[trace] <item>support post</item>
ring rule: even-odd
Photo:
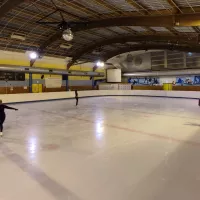
[[[164,54],[164,68],[167,68],[168,63],[167,62],[167,51],[165,49]]]
[[[67,74],[66,77],[66,91],[69,91],[69,79]]]
[[[185,69],[187,66],[187,65],[186,52],[183,52],[183,65]]]
[[[95,87],[94,82],[95,84],[94,77],[92,77],[92,78],[92,89],[96,88]]]
[[[29,73],[29,93],[32,93],[32,73]]]

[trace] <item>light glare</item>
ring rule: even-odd
[[[96,63],[97,67],[104,67],[105,64],[103,63],[105,62],[99,61]]]
[[[38,58],[38,54],[35,52],[31,52],[29,55],[30,59],[33,60],[37,59]]]

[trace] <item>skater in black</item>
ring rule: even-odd
[[[79,91],[75,90],[75,95],[76,103],[76,107],[78,104],[78,92]]]
[[[6,118],[5,109],[9,109],[17,111],[19,109],[13,108],[3,104],[1,99],[0,101],[0,135],[2,138],[3,134],[3,124]]]

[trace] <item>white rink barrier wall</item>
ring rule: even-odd
[[[154,97],[175,98],[179,98],[196,99],[200,99],[200,92],[188,91],[187,92],[183,91],[165,91],[137,90],[95,90],[91,91],[79,91],[79,96],[80,98],[89,97],[110,96],[143,96]],[[43,101],[69,99],[74,98],[74,92],[54,92],[50,93],[37,93],[17,94],[5,94],[0,95],[0,99],[2,99],[4,103],[17,103],[30,102]]]

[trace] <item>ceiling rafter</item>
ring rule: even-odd
[[[166,1],[170,4],[168,5],[171,5],[173,9],[173,13],[176,14],[178,14],[183,13],[183,12],[175,2],[174,0],[168,0]],[[172,27],[168,28],[167,29],[174,35],[179,35],[178,31],[177,31]]]
[[[197,13],[193,14],[184,14],[176,15],[156,16],[137,16],[125,17],[121,17],[106,19],[101,20],[91,21],[85,24],[80,24],[73,28],[73,31],[86,30],[94,28],[98,28],[116,26],[145,26],[150,27],[154,26],[159,27],[164,27],[185,26],[190,26],[188,27],[195,26],[200,26],[200,20],[199,22],[200,14],[200,13]]]
[[[21,12],[23,15],[21,15],[16,18],[12,19],[12,22],[20,23],[21,21],[26,19],[28,18],[24,17],[24,15],[27,16],[29,19],[32,15],[32,12],[28,12],[24,10],[25,11],[21,11]],[[49,30],[50,30],[50,28],[46,26],[40,26],[42,27],[40,28],[46,30],[44,29]],[[4,18],[6,22],[7,21],[10,19],[7,17]],[[29,24],[29,27],[31,25],[32,26],[35,24]],[[37,18],[38,16],[38,20],[40,16],[38,14]],[[33,13],[34,15],[34,12]]]
[[[80,4],[76,2],[75,5],[75,6],[69,2],[64,3],[67,4],[69,6],[70,6],[75,9],[79,10],[80,8],[83,9],[84,7],[84,11],[83,12],[87,13],[89,12],[93,12],[91,13],[97,15],[98,19],[100,16],[94,11],[89,9],[84,6],[83,6]],[[58,31],[58,33],[54,34],[56,35],[51,38],[50,37],[50,41],[53,41],[56,37],[58,34],[61,38],[62,31]],[[105,29],[115,34],[118,34],[114,31],[109,29],[109,28]],[[41,47],[40,49],[44,50],[43,49],[43,47],[47,45],[46,44],[45,42]],[[101,2],[101,5],[102,3],[104,7],[107,7],[105,3]],[[101,35],[101,37],[105,37],[103,36]],[[113,9],[112,10],[114,13]],[[113,16],[112,13],[111,15]],[[109,9],[111,9],[110,7]]]
[[[170,27],[166,27],[167,31],[168,29],[172,34],[176,36],[179,35],[179,32],[177,31],[172,27],[168,28]]]
[[[194,14],[184,14],[176,15],[158,16],[160,17],[154,16],[142,16],[122,17],[106,19],[101,20],[91,21],[87,23],[78,25],[72,29],[74,32],[82,30],[87,30],[95,28],[102,28],[116,26],[133,26],[160,27],[174,27],[175,25],[184,26],[196,26],[200,25],[200,20],[199,22],[200,14],[200,13],[196,13]],[[41,46],[41,50],[43,50],[55,40],[61,38],[62,33],[61,31],[56,33],[56,34],[52,36]]]
[[[79,3],[76,3],[75,6],[72,4],[68,4],[71,2],[66,2],[64,3],[68,5],[66,6],[70,6],[75,9],[79,11],[80,11],[80,8],[82,12],[86,13],[90,12],[91,14],[95,14],[96,18],[99,18],[99,15],[97,13],[90,9],[80,5]],[[64,10],[64,14],[65,14],[76,20],[82,20],[82,18],[78,16],[65,11]],[[96,33],[93,32],[92,34],[105,39],[106,37],[104,35]],[[61,30],[57,30],[59,31],[57,32],[61,34],[62,31]],[[46,5],[42,5],[45,10],[46,6],[45,8]],[[53,10],[54,10],[54,7],[50,8]],[[41,1],[40,4],[42,4]]]
[[[88,14],[88,12],[96,16],[96,18],[99,18],[100,17],[99,14],[92,10],[76,2],[75,5],[70,3],[71,2],[66,2],[64,3],[68,6],[70,6],[75,9],[79,11],[81,10],[83,12],[87,14]],[[60,30],[54,35],[56,36],[51,38],[52,40],[51,39],[52,43],[57,36],[57,34],[60,35],[62,34],[62,31]],[[98,33],[94,33],[94,31],[92,34],[105,39],[107,38],[103,35]],[[81,18],[77,16],[73,15],[72,15],[69,17],[75,18],[81,20]],[[110,32],[115,33],[113,34],[117,35],[115,34],[120,35],[114,31],[107,28],[105,29],[108,30]],[[43,47],[38,50],[40,51],[39,52],[43,53],[43,51],[39,50],[42,49],[43,49]],[[42,44],[44,45],[47,43]],[[71,13],[66,13],[69,14]]]
[[[73,2],[73,4],[69,2],[66,2],[66,4],[68,4],[72,7],[76,9],[80,10],[87,14],[90,13],[97,16],[98,19],[99,17],[102,18],[102,16],[98,14],[98,13],[93,10],[92,10],[89,8],[88,8],[81,4],[77,2]],[[107,30],[111,32],[116,34],[117,33],[107,28]],[[82,10],[83,9],[85,10]]]
[[[194,9],[188,1],[189,0],[186,0],[186,2],[191,10],[192,10],[193,13],[195,13],[195,10]]]
[[[0,8],[0,18],[4,17],[6,13],[7,13],[11,10],[19,5],[25,1],[23,0],[7,0]]]
[[[137,2],[132,0],[126,0],[126,2],[130,4],[132,6],[137,9],[137,11],[143,15],[151,15],[151,14],[148,10],[148,8],[140,3]],[[157,32],[149,27],[146,27],[142,26],[143,28],[147,30],[147,32],[154,33],[155,33]]]
[[[48,5],[48,9],[46,5],[47,4],[42,3],[44,2],[39,1],[35,3],[37,4],[36,5],[40,7],[45,10],[50,9],[53,11],[54,9],[55,11],[55,7],[51,5]],[[80,17],[76,15],[66,11],[64,11],[63,15],[67,15],[67,16],[72,18],[76,20],[80,20]]]
[[[164,36],[152,35],[149,35],[145,36],[131,36],[123,37],[123,36],[110,39],[102,41],[99,42],[88,46],[83,48],[76,52],[71,61],[67,65],[68,70],[76,61],[80,59],[83,55],[93,51],[94,50],[98,48],[101,48],[102,46],[109,45],[116,43],[121,43],[123,44],[127,42],[141,42],[148,41],[165,42],[166,44],[170,43],[170,44],[174,43],[175,44],[179,43],[184,44],[194,45],[198,44],[198,37],[190,38],[189,38],[186,36],[170,36],[168,35]]]
[[[88,8],[85,6],[77,2],[72,1],[74,2],[67,1],[63,3],[67,6],[69,6],[74,9],[78,11],[80,11],[87,14],[93,14],[97,15],[97,13],[93,10],[89,8]]]
[[[199,27],[195,27],[197,26],[193,27],[193,29],[197,32],[195,33],[200,33],[200,31]]]
[[[30,16],[34,15],[34,12],[30,11],[28,12],[24,10],[22,11],[21,12],[28,17],[32,17]],[[104,39],[106,39],[106,37],[101,34],[96,33],[92,32],[91,34],[95,35]],[[47,28],[47,26],[41,26],[42,29],[50,30],[51,29]],[[77,16],[74,15],[70,17],[75,18],[76,16],[76,19],[81,19]],[[41,15],[38,15],[38,19],[42,17],[43,17],[42,13]],[[52,7],[51,9],[53,10],[55,8]],[[44,6],[43,4],[42,7]],[[90,32],[89,30],[88,32]]]
[[[115,6],[112,5],[112,6],[104,1],[100,0],[93,0],[94,2],[102,6],[107,9],[108,9],[113,12],[116,13],[124,14],[126,16],[130,15],[130,13],[124,12],[124,11],[120,9]],[[130,29],[125,27],[119,27],[122,29],[127,31],[131,33],[133,33],[133,30]],[[112,12],[110,15],[113,16]]]
[[[152,34],[156,34],[158,32],[149,27],[142,27],[146,29],[146,31]]]
[[[106,3],[105,1],[99,0],[92,0],[94,1],[98,4],[108,9],[113,12],[120,13],[120,14],[122,13],[126,15],[127,15],[126,12],[125,12],[118,8],[112,5],[111,7],[111,5]],[[129,33],[133,33],[133,31],[132,29],[131,31],[131,29],[127,27],[128,28],[124,27],[119,27],[122,29],[129,32]],[[94,65],[93,70],[94,71],[98,68],[96,67],[98,66]],[[137,33],[135,32],[134,32],[135,35]]]
[[[26,0],[26,3],[23,3],[16,7],[13,7],[12,11],[6,13],[1,20],[1,27],[2,38],[0,41],[0,48],[4,50],[10,49],[24,51],[30,49],[34,50],[41,49],[46,55],[66,57],[72,57],[76,56],[78,51],[100,42],[121,36],[126,37],[131,35],[135,36],[148,36],[153,35],[161,37],[167,36],[189,38],[192,40],[200,35],[199,27],[200,9],[196,3],[192,3],[188,0],[182,2],[175,0],[163,0],[163,6],[161,1],[133,0],[120,0],[120,5],[116,4],[117,0],[75,0],[71,1],[61,0],[54,0],[55,6],[46,0]],[[68,43],[62,39],[62,31],[67,28],[71,28],[75,35],[75,39],[69,43],[73,45],[70,50],[60,48],[61,43]],[[130,43],[118,44],[120,43],[111,43],[100,50],[101,54],[107,51],[112,51],[117,48],[121,48],[126,46]],[[26,41],[18,41],[9,37],[12,33],[25,35]],[[81,59],[85,57],[91,60],[95,58],[98,59],[97,55],[88,53],[82,56]],[[168,44],[167,41],[158,41],[148,41],[143,44]],[[37,23],[41,18],[45,18],[42,25]],[[44,17],[53,12],[58,8],[58,12],[54,12],[49,18]],[[62,20],[66,21],[59,31]],[[9,2],[11,0],[3,0],[4,4]],[[59,10],[61,10],[63,17],[59,14]],[[177,43],[182,46],[183,41]],[[136,42],[132,42],[129,46],[132,46]],[[40,48],[35,48],[35,46],[41,45]],[[12,0],[12,4],[18,1]],[[52,25],[47,23],[52,21]],[[190,26],[188,28],[180,26]],[[168,31],[163,29],[167,27]],[[143,42],[139,41],[135,44]],[[1,2],[1,7],[4,5]],[[173,27],[176,26],[181,28]],[[49,44],[50,39],[52,39]]]
[[[93,0],[95,3],[101,6],[102,6],[107,9],[111,11],[112,12],[120,14],[124,13],[123,12],[122,10],[113,5],[111,5],[102,0]]]
[[[124,27],[122,25],[122,27],[124,30],[136,35],[140,34],[136,31],[135,31],[129,27],[128,26]]]
[[[146,15],[150,14],[149,9],[145,6],[140,3],[137,2],[133,0],[125,0],[125,1],[138,10],[136,11],[144,15]]]
[[[0,42],[7,42],[8,40],[8,38],[0,38]],[[32,44],[27,41],[25,41],[24,43],[25,45],[29,45]],[[33,44],[32,46],[36,47],[40,46],[38,44]]]
[[[174,14],[183,13],[183,12],[175,2],[174,0],[167,0],[168,3],[172,6],[173,10],[173,12]]]
[[[7,34],[7,35],[11,35],[12,33],[16,31],[17,30],[11,27],[6,27],[6,28],[3,32]],[[36,33],[31,33],[31,36],[34,38],[39,37],[43,39],[44,39],[47,37]],[[18,31],[17,33],[20,35],[27,35],[28,34],[27,30],[23,30],[25,29]],[[4,26],[0,25],[0,29],[4,28],[2,27]]]

